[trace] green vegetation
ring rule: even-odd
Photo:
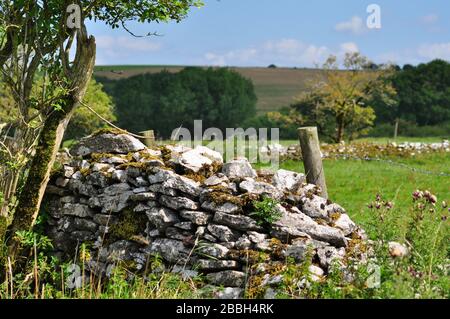
[[[409,207],[411,192],[416,189],[428,189],[443,200],[450,199],[449,177],[423,174],[419,172],[395,165],[391,165],[383,161],[346,160],[341,159],[337,160],[324,160],[324,169],[330,198],[334,201],[345,207],[351,217],[358,223],[364,224],[371,219],[367,214],[367,205],[377,193],[392,201],[399,213]],[[395,162],[403,163],[413,168],[436,172],[442,172],[450,174],[450,156],[446,153],[429,154],[417,155],[411,158],[401,158],[391,159]],[[300,172],[304,172],[302,162],[291,160],[281,163],[281,168]]]
[[[271,197],[264,196],[262,200],[253,202],[253,206],[255,210],[254,212],[250,214],[253,218],[257,219],[259,224],[271,224],[279,220],[282,216],[281,212],[275,207],[280,203],[274,199],[270,198]]]
[[[251,81],[244,78],[237,73],[224,68],[216,69],[187,68],[177,73],[170,73],[166,71],[153,74],[145,74],[116,81],[109,81],[105,79],[98,79],[104,83],[106,91],[113,96],[115,100],[119,126],[132,132],[143,131],[152,128],[159,137],[169,138],[173,130],[181,126],[193,131],[194,120],[203,119],[203,128],[216,127],[224,131],[228,127],[238,127],[247,119],[254,116],[256,99]]]

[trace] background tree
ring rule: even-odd
[[[200,4],[197,0],[176,0],[172,1],[158,0],[103,0],[99,1],[81,0],[77,2],[81,7],[80,29],[69,29],[66,23],[68,17],[67,8],[74,1],[48,0],[39,2],[34,0],[14,1],[1,0],[0,5],[0,23],[3,27],[0,31],[0,65],[5,81],[11,89],[25,119],[23,126],[28,127],[28,120],[32,120],[28,113],[30,109],[37,109],[44,120],[42,125],[36,133],[37,141],[24,186],[19,196],[18,203],[9,230],[9,244],[10,256],[13,261],[20,250],[20,242],[16,235],[17,231],[30,229],[36,219],[42,199],[56,155],[66,128],[76,108],[83,99],[94,68],[96,48],[94,37],[89,36],[85,24],[85,19],[101,21],[113,28],[121,26],[127,30],[126,23],[132,20],[143,22],[161,22],[173,20],[179,21],[185,17],[191,7]],[[36,100],[31,97],[35,78],[38,71],[44,74],[51,86],[47,87],[41,99]],[[17,141],[23,139],[23,134],[14,134]],[[17,127],[16,132],[23,132],[22,127]],[[73,62],[69,57],[74,56]]]
[[[83,137],[88,135],[100,128],[105,127],[106,123],[87,108],[82,106],[76,109],[64,135],[64,139],[74,139]],[[97,113],[105,119],[111,122],[117,121],[114,105],[110,96],[104,91],[101,83],[97,83],[94,79],[90,80],[83,102],[88,105]]]
[[[104,83],[106,91],[114,97],[119,126],[131,131],[137,132],[149,129],[155,130],[160,138],[169,138],[172,131],[181,125],[186,128],[193,129],[193,121],[202,118],[204,127],[216,127],[224,130],[228,127],[237,127],[256,114],[256,97],[252,82],[234,71],[224,68],[216,69],[212,68],[206,69],[190,67],[176,73],[170,73],[166,71],[152,74],[144,74],[120,80],[112,81],[101,78],[96,79]]]
[[[390,68],[382,69],[378,68],[374,71],[367,59],[358,53],[346,53],[343,64],[344,70],[340,69],[336,57],[330,56],[323,65],[323,72],[322,77],[311,82],[308,90],[301,95],[293,106],[298,112],[304,114],[306,122],[315,122],[322,134],[328,135],[332,132],[334,142],[340,142],[346,137],[352,139],[366,132],[373,124],[376,115],[370,104],[376,96],[381,101],[388,107],[395,104],[395,90],[385,79],[390,73]],[[331,117],[334,123],[330,123]]]

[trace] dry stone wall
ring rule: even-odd
[[[148,271],[148,261],[156,255],[162,258],[168,271],[179,272],[184,276],[193,276],[201,272],[211,285],[225,287],[219,297],[241,297],[253,274],[259,274],[263,282],[257,284],[268,286],[281,282],[280,275],[272,276],[267,270],[275,263],[283,263],[289,259],[301,264],[308,257],[312,263],[309,269],[312,280],[325,280],[332,261],[339,262],[344,270],[348,256],[355,256],[355,245],[352,241],[364,239],[364,233],[350,218],[342,207],[320,197],[320,188],[306,183],[304,175],[289,171],[255,171],[246,159],[240,158],[224,164],[221,154],[205,147],[188,148],[181,146],[167,146],[156,149],[148,149],[138,140],[125,134],[103,132],[84,138],[70,151],[71,157],[66,159],[61,169],[54,173],[47,189],[44,207],[48,213],[48,234],[53,239],[56,252],[63,257],[72,257],[81,243],[88,243],[92,251],[88,265],[91,271],[107,276],[118,262],[126,262],[137,271]],[[265,199],[268,213],[266,220],[262,211],[255,215],[255,204]]]

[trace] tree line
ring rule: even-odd
[[[136,132],[153,129],[159,138],[169,139],[173,130],[181,126],[192,131],[194,120],[203,119],[203,127],[215,127],[224,131],[228,127],[241,127],[247,119],[255,116],[257,99],[254,90],[253,83],[236,72],[225,68],[208,68],[188,67],[177,73],[172,73],[165,71],[158,73],[149,73],[118,80],[109,80],[105,78],[96,78],[99,82],[103,83],[106,92],[114,98],[117,118],[117,125],[129,131]]]

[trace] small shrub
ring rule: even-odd
[[[255,211],[249,215],[252,216],[257,220],[258,224],[271,224],[276,221],[280,219],[282,216],[281,212],[277,209],[278,201],[269,197],[265,196],[261,201],[254,201],[253,204]]]

